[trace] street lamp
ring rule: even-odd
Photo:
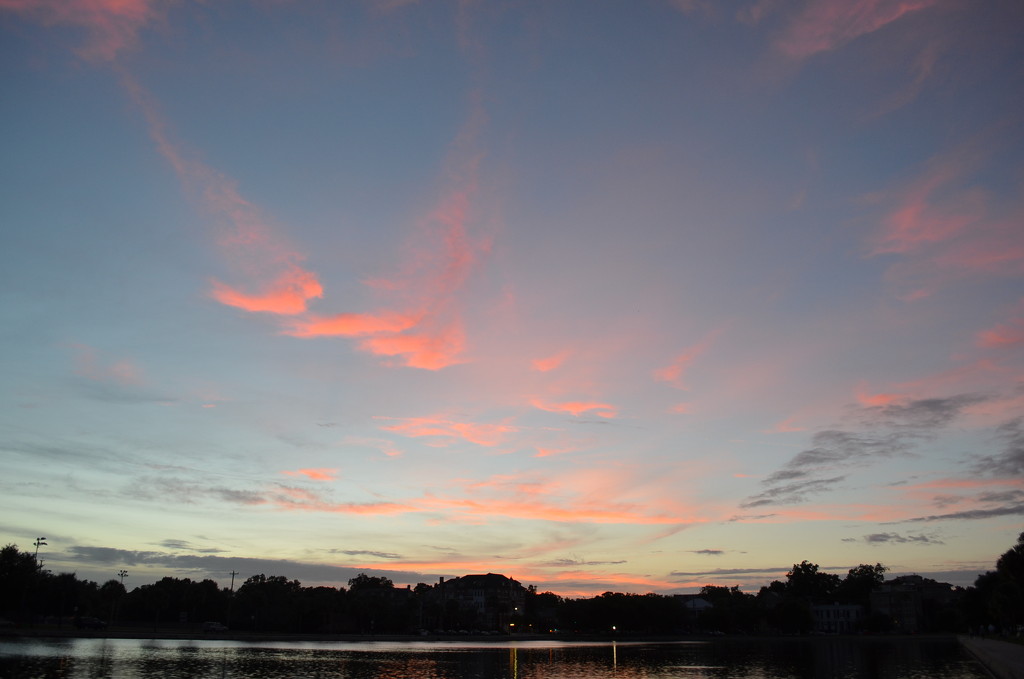
[[[41,565],[38,560],[39,547],[47,545],[48,544],[44,541],[48,538],[44,537],[37,537],[34,543],[35,545],[35,551],[34,558],[37,564],[37,568],[41,569]]]

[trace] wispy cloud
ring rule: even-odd
[[[279,484],[254,488],[239,488],[190,480],[165,474],[163,476],[137,478],[121,492],[125,495],[141,499],[163,502],[171,501],[188,504],[213,503],[223,503],[245,507],[268,507],[286,511],[300,511],[360,515],[392,515],[417,511],[415,507],[405,504],[381,501],[369,502],[336,502],[321,494],[307,489],[291,487]]]
[[[761,575],[771,577],[783,577],[790,570],[790,566],[782,566],[778,567],[748,568],[717,569],[698,571],[672,571],[669,575],[674,577],[726,576],[743,575]]]
[[[399,358],[400,365],[429,370],[439,370],[462,362],[466,346],[462,295],[470,275],[483,254],[490,249],[487,237],[471,237],[470,227],[474,220],[474,202],[478,189],[480,165],[483,155],[479,147],[479,137],[486,118],[479,94],[473,94],[467,120],[453,144],[446,164],[447,188],[430,212],[419,222],[417,235],[407,244],[410,253],[404,267],[396,275],[367,280],[366,284],[391,300],[384,309],[371,313],[344,313],[324,316],[314,315],[292,320],[283,332],[298,337],[307,338],[340,336],[358,338],[357,348],[379,356]]]
[[[134,359],[126,358],[107,359],[95,348],[79,343],[70,345],[75,352],[74,363],[75,387],[90,398],[111,403],[140,404],[150,403],[169,404],[176,402],[174,397],[159,392],[149,385],[143,370]]]
[[[765,490],[748,498],[740,506],[746,508],[775,504],[789,504],[806,501],[810,496],[832,489],[845,480],[847,476],[836,471],[872,464],[875,460],[909,455],[920,441],[930,438],[958,418],[971,406],[985,401],[986,397],[969,393],[943,398],[913,399],[883,399],[875,401],[882,404],[856,407],[851,417],[859,426],[855,429],[827,429],[816,432],[811,439],[812,447],[799,452],[780,469],[764,479]]]
[[[652,499],[641,501],[624,498],[629,485],[628,474],[614,470],[604,470],[578,474],[560,480],[548,479],[526,474],[497,475],[480,481],[462,482],[461,488],[446,490],[443,495],[431,493],[416,501],[422,508],[446,512],[450,517],[478,521],[484,518],[506,518],[599,524],[686,525],[703,522],[694,509],[675,506]]]
[[[845,480],[846,476],[837,476],[829,478],[820,478],[794,481],[785,479],[787,474],[803,475],[807,472],[779,472],[767,481],[771,486],[763,492],[752,496],[742,503],[739,507],[748,508],[777,504],[792,504],[805,501],[809,496],[829,490]]]
[[[289,315],[304,313],[310,300],[322,297],[323,289],[316,274],[301,266],[304,256],[284,241],[260,209],[240,194],[236,181],[206,165],[173,142],[168,131],[169,126],[151,95],[130,74],[122,70],[122,83],[148,123],[150,134],[160,152],[172,166],[188,192],[197,197],[204,209],[220,222],[221,230],[217,239],[222,252],[255,291],[246,292],[218,280],[212,280],[210,295],[220,303],[250,312]]]
[[[896,523],[923,522],[930,522],[956,520],[981,520],[993,518],[1013,516],[1024,516],[1024,501],[993,507],[966,510],[941,514],[936,514],[916,517],[895,522]]]
[[[289,264],[287,268],[274,278],[260,285],[260,291],[252,294],[242,292],[217,280],[212,283],[211,297],[224,305],[236,307],[249,312],[262,312],[286,315],[298,314],[306,311],[308,300],[322,297],[323,290],[315,274],[305,270],[295,264]]]
[[[1012,347],[1017,345],[1024,344],[1024,301],[1020,301],[1017,306],[1014,316],[1006,321],[979,333],[977,337],[977,344],[982,347]]]
[[[160,16],[156,9],[159,3],[154,0],[0,0],[0,10],[15,11],[29,16],[45,25],[64,25],[84,29],[88,35],[84,45],[75,51],[82,59],[101,62],[114,60],[119,54],[135,46],[141,29]]]
[[[932,431],[946,426],[971,406],[987,401],[990,397],[973,394],[962,394],[950,397],[914,399],[893,401],[880,405],[865,407],[860,416],[864,426],[884,426],[901,430],[916,430],[922,432]]]
[[[421,223],[418,237],[408,244],[412,253],[404,270],[394,277],[368,280],[367,285],[392,298],[393,303],[373,313],[347,312],[326,315],[309,313],[309,302],[325,296],[318,275],[303,266],[304,254],[287,244],[260,209],[242,196],[235,181],[200,162],[171,141],[167,124],[153,99],[127,72],[121,80],[146,118],[155,144],[193,194],[199,196],[203,207],[226,227],[217,242],[239,276],[247,280],[248,290],[213,279],[210,295],[220,303],[247,311],[282,316],[282,333],[300,338],[335,337],[357,338],[359,349],[381,356],[398,357],[404,365],[434,371],[460,362],[466,343],[459,296],[476,261],[489,247],[486,239],[471,240],[468,231],[481,156],[476,143],[485,117],[478,97],[473,97],[469,120],[454,143],[447,168],[449,188]]]
[[[575,558],[563,558],[541,563],[540,566],[558,568],[577,568],[583,566],[596,566],[619,565],[627,563],[627,560],[599,561],[594,561]]]
[[[791,19],[782,34],[775,42],[775,48],[790,58],[802,59],[840,47],[863,35],[872,33],[898,20],[905,15],[922,10],[935,4],[938,0],[815,0],[804,4],[804,9]],[[752,9],[751,18],[755,18]],[[763,13],[759,12],[757,18]]]
[[[877,533],[865,535],[862,540],[869,544],[891,544],[889,543],[904,544],[942,545],[946,543],[934,536],[922,535],[902,535],[890,532],[884,533]]]
[[[565,350],[553,355],[538,359],[534,359],[531,363],[534,370],[541,372],[548,372],[556,369],[571,355],[571,351]]]
[[[376,558],[390,560],[403,559],[401,555],[393,553],[368,550],[328,550],[332,553],[342,554],[350,556],[370,556]]]
[[[1010,122],[992,126],[931,158],[917,172],[901,185],[868,197],[868,202],[880,205],[883,211],[869,245],[872,255],[895,257],[886,277],[908,290],[900,296],[909,302],[926,298],[945,285],[964,277],[999,277],[1019,275],[1024,271],[1024,235],[1019,228],[1024,210],[1017,185],[999,190],[985,180],[986,173],[1001,162],[1004,147],[1012,147],[1019,137]]]
[[[695,359],[708,350],[719,334],[717,331],[710,334],[698,343],[684,349],[667,365],[654,371],[653,376],[657,380],[666,382],[679,389],[688,389],[685,379],[687,370]]]
[[[281,474],[296,477],[305,477],[312,480],[319,481],[331,481],[336,480],[339,469],[333,468],[316,468],[314,469],[302,469],[287,471],[289,470],[281,471]]]
[[[997,439],[1003,443],[1003,450],[997,454],[982,456],[974,467],[979,474],[992,474],[1012,478],[1024,477],[1024,418],[1019,417],[1006,422],[999,426],[996,432]]]
[[[491,447],[503,443],[509,435],[520,429],[511,423],[478,423],[438,417],[399,418],[376,416],[377,420],[395,422],[391,424],[381,425],[382,430],[393,432],[408,437],[422,437],[445,440],[450,439],[461,439],[482,446]]]
[[[188,551],[203,554],[214,554],[223,553],[225,550],[218,547],[198,547],[186,540],[174,539],[165,539],[156,544],[166,549],[178,551]]]
[[[75,374],[80,377],[99,382],[109,382],[124,386],[138,386],[144,383],[143,371],[133,360],[126,358],[105,361],[100,358],[95,348],[81,344],[74,344],[75,356]]]
[[[978,188],[963,187],[962,182],[980,163],[979,149],[966,145],[959,153],[943,155],[932,159],[921,173],[906,187],[893,196],[895,205],[884,218],[873,249],[873,254],[900,253],[913,252],[931,244],[947,241],[979,222],[987,213],[989,196]]]
[[[612,405],[606,403],[591,401],[575,401],[553,402],[533,398],[530,402],[533,407],[544,411],[560,413],[567,413],[578,416],[589,412],[593,412],[600,417],[609,419],[617,417],[617,409]]]
[[[362,446],[371,448],[379,451],[389,457],[399,457],[403,455],[403,451],[395,445],[395,443],[387,439],[371,437],[347,436],[343,439],[342,444],[348,446]]]
[[[399,333],[416,326],[420,319],[418,316],[389,311],[384,311],[377,314],[344,313],[321,317],[312,315],[289,321],[290,327],[282,332],[289,335],[306,338],[327,336],[358,337],[376,335],[384,333]]]

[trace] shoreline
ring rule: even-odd
[[[204,633],[200,631],[117,628],[108,630],[48,629],[8,629],[0,630],[0,639],[130,639],[184,641],[225,641],[245,643],[283,642],[304,643],[330,642],[335,643],[360,643],[377,642],[410,643],[417,642],[440,643],[456,642],[473,644],[545,641],[572,643],[644,642],[648,643],[695,642],[765,642],[822,641],[846,639],[874,641],[917,639],[960,641],[965,648],[964,637],[953,633],[917,634],[782,635],[710,635],[690,634],[668,635],[630,634],[516,634],[426,635],[404,634],[334,634],[259,632]],[[1012,679],[1024,679],[1022,675]],[[1024,656],[1024,645],[1020,650]]]

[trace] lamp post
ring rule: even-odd
[[[35,545],[35,551],[34,558],[36,562],[37,568],[41,570],[42,564],[39,562],[38,557],[39,547],[47,545],[48,544],[44,541],[48,538],[44,537],[37,537],[34,543]]]
[[[128,574],[127,570],[121,569],[117,572],[122,588],[122,592],[118,592],[113,606],[112,617],[112,624],[116,625],[119,613],[119,609],[120,599],[124,590],[123,581]]]

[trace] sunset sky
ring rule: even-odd
[[[568,596],[614,591],[678,593],[717,583],[754,591],[806,558],[839,575],[864,562],[967,586],[1024,531],[1024,3],[1013,0],[0,0],[0,542],[33,552],[36,537],[47,569],[103,582],[125,568],[129,588],[167,576],[240,582],[257,572],[336,586],[363,571],[403,585],[489,570]]]

